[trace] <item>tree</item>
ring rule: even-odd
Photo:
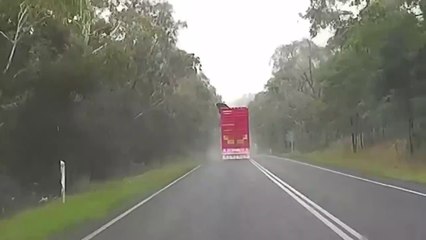
[[[414,154],[424,140],[424,122],[425,86],[425,73],[423,69],[424,59],[425,33],[422,15],[424,5],[424,1],[312,1],[305,17],[311,20],[313,36],[321,28],[332,28],[336,34],[330,39],[328,47],[331,51],[322,58],[314,58],[310,61],[306,56],[314,56],[312,49],[309,55],[302,48],[291,44],[279,48],[274,59],[273,77],[268,81],[264,92],[260,93],[251,104],[254,124],[262,128],[261,140],[265,146],[281,141],[278,149],[282,151],[284,143],[275,135],[285,132],[295,132],[297,150],[306,151],[324,148],[331,142],[350,140],[352,151],[357,152],[375,143],[398,139],[406,139],[408,152]],[[349,9],[343,4],[351,5],[355,8]],[[319,64],[308,65],[318,60]],[[268,115],[272,120],[263,118]],[[321,95],[313,94],[320,91]],[[268,102],[272,105],[266,108]],[[312,82],[316,84],[310,88]]]
[[[273,67],[273,76],[268,82],[265,87],[266,91],[257,95],[250,106],[252,117],[252,124],[259,137],[260,145],[264,147],[270,145],[273,150],[282,148],[287,149],[293,148],[294,144],[294,139],[288,136],[296,134],[296,141],[305,142],[309,139],[320,138],[320,134],[313,134],[310,130],[311,127],[316,127],[315,120],[311,112],[315,109],[320,109],[322,104],[321,102],[322,88],[321,84],[318,80],[315,70],[328,59],[329,54],[328,50],[318,46],[309,40],[305,39],[300,41],[296,41],[290,44],[278,47],[272,57]],[[305,108],[305,112],[300,110]],[[306,146],[311,144],[306,143]],[[264,106],[267,104],[271,106]]]
[[[148,165],[161,164],[163,159],[173,156],[191,153],[195,149],[205,152],[217,127],[217,113],[215,104],[220,98],[203,73],[200,59],[195,54],[185,52],[176,46],[178,31],[186,24],[173,18],[171,5],[166,2],[138,1],[134,0],[123,3],[103,0],[91,1],[53,1],[49,0],[31,1],[17,1],[7,0],[0,3],[0,92],[0,174],[8,175],[18,182],[24,197],[34,191],[34,186],[38,186],[37,194],[56,194],[57,164],[59,160],[67,161],[70,190],[77,189],[81,179],[102,180],[134,173]]]

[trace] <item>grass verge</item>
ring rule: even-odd
[[[65,205],[58,201],[55,201],[38,208],[28,210],[16,215],[9,219],[0,221],[0,240],[44,240],[55,234],[60,233],[87,221],[105,218],[115,209],[119,208],[132,199],[146,196],[166,185],[197,165],[192,162],[186,162],[184,163],[169,165],[160,169],[151,170],[139,176],[128,178],[122,180],[109,182],[92,186],[92,190],[84,193],[68,197]]]
[[[366,176],[374,176],[426,184],[426,163],[423,161],[408,159],[396,153],[392,146],[386,144],[382,144],[362,151],[356,154],[346,150],[332,149],[328,149],[323,151],[319,151],[306,154],[297,154],[287,155],[287,157],[302,161],[313,163],[317,165],[335,167],[343,169],[354,170],[359,173]]]

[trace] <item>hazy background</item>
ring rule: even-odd
[[[208,0],[170,0],[174,8],[176,18],[187,22],[188,27],[180,32],[178,45],[183,49],[189,52],[195,52],[201,59],[204,71],[225,101],[232,104],[245,94],[260,92],[271,75],[270,59],[277,47],[282,44],[287,44],[293,41],[309,37],[309,22],[300,18],[299,13],[304,13],[309,5],[309,0],[299,0],[295,1],[285,0],[266,0],[262,2],[238,0],[229,1],[221,0],[214,1]],[[320,45],[325,45],[329,35],[324,33],[313,40]]]

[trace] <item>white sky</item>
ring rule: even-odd
[[[308,7],[310,0],[266,0],[262,1],[246,0],[168,0],[174,7],[176,20],[182,20],[188,22],[188,28],[180,31],[179,40],[179,47],[200,57],[203,65],[203,70],[226,102],[231,102],[248,93],[260,92],[271,75],[270,59],[276,47],[282,44],[286,44],[304,37],[309,37],[309,23],[299,18],[299,13],[304,13]],[[315,41],[323,46],[327,38],[322,36],[322,40]]]

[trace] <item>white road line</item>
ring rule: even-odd
[[[344,240],[353,240],[353,238],[349,236],[333,223],[323,216],[317,211],[319,211],[337,224],[348,232],[350,233],[358,239],[367,239],[354,230],[319,206],[285,182],[276,176],[268,170],[255,161],[254,160],[250,160],[253,165],[254,165],[262,172],[272,181],[309,211],[337,234]]]
[[[362,181],[378,185],[405,192],[424,197],[426,197],[426,193],[421,192],[401,187],[395,185],[389,184],[384,183],[373,180],[368,179],[337,171],[322,167],[303,162],[285,158],[270,155],[266,155],[274,158],[280,159],[298,164],[307,166],[319,169],[325,171],[344,176]]]
[[[258,163],[256,161],[256,165],[257,164],[269,174],[272,176],[279,182],[292,191],[299,197],[303,199],[305,201],[310,204],[317,209],[322,213],[335,222],[341,226],[347,231],[358,238],[359,239],[365,239],[365,237],[364,237],[353,229],[331,214],[311,200],[307,197],[285,182],[281,179],[279,178],[267,169]]]
[[[165,190],[172,186],[176,183],[184,178],[199,168],[202,165],[198,165],[198,166],[194,168],[182,176],[178,178],[169,184],[153,194],[140,202],[131,208],[121,214],[104,225],[85,237],[80,240],[90,240],[120,220],[125,217],[132,212],[149,201],[150,200]]]

